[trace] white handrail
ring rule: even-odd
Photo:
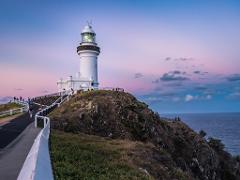
[[[34,143],[29,153],[18,176],[17,180],[54,180],[53,176],[49,151],[49,147],[48,142],[50,131],[50,119],[47,117],[45,117],[44,122],[45,127],[41,130],[37,137],[34,141]]]
[[[25,161],[17,179],[18,180],[54,180],[53,176],[50,157],[49,150],[49,145],[48,143],[50,131],[50,119],[49,117],[40,115],[40,113],[47,111],[57,105],[59,106],[62,102],[69,98],[69,95],[63,99],[62,98],[62,97],[58,98],[54,103],[42,110],[36,113],[35,118],[35,127],[37,127],[37,120],[38,118],[42,118],[44,122],[44,127],[40,132],[35,140],[33,145]]]
[[[26,112],[28,111],[29,107],[28,103],[24,101],[20,101],[14,100],[13,102],[21,105],[25,107],[11,109],[6,111],[1,111],[0,113],[0,117],[12,115],[19,113]]]

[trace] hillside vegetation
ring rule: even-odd
[[[16,103],[10,103],[12,102],[5,104],[0,104],[0,112],[5,111],[9,111],[7,110],[14,109],[21,108],[22,106]]]
[[[55,102],[60,96],[44,96],[40,97],[32,99],[34,102],[42,105],[48,106]]]
[[[67,133],[60,131],[54,130],[51,134],[51,152],[53,163],[54,174],[56,179],[70,179],[74,180],[79,179],[117,179],[115,178],[124,180],[127,179],[151,180],[152,178],[142,170],[140,169],[131,162],[133,157],[129,154],[137,148],[145,149],[147,145],[138,142],[134,142],[125,140],[118,141],[107,138],[102,137],[83,134],[77,134]]]
[[[99,156],[109,161],[102,161],[111,167],[113,162],[123,162],[128,168],[132,168],[133,172],[144,172],[144,178],[150,178],[168,180],[176,179],[223,180],[240,179],[240,174],[239,159],[232,157],[229,153],[225,152],[221,143],[215,139],[205,140],[200,134],[196,133],[181,121],[165,120],[155,113],[144,103],[138,101],[135,97],[128,93],[112,91],[104,91],[100,90],[87,92],[75,95],[68,101],[51,113],[51,127],[60,131],[52,131],[51,142],[53,162],[56,178],[60,172],[65,175],[69,174],[66,170],[64,163],[81,168],[82,159],[79,155],[85,150],[89,156],[84,157],[88,159],[95,156],[93,150],[98,150],[100,141],[101,147],[105,147],[109,150],[117,148],[116,152],[120,153],[117,159],[111,158],[111,151],[106,151],[106,153],[99,153]],[[104,179],[119,179],[119,175],[107,170],[103,172],[98,171],[93,177],[100,177],[108,172],[113,176],[108,176]],[[85,165],[85,171],[90,171],[93,166],[98,166],[99,161],[88,161]],[[115,142],[126,148],[126,144],[132,144],[129,149],[119,149],[110,142]],[[62,152],[62,159],[56,158],[56,151]],[[91,150],[84,147],[89,143],[93,145]],[[93,136],[95,140],[99,138],[97,141],[92,141],[88,138]],[[60,136],[64,136],[65,140],[58,140]],[[133,173],[132,179],[136,179],[137,175]],[[58,141],[58,148],[54,148]],[[59,164],[62,169],[58,170]],[[80,158],[73,158],[68,156],[78,157]],[[76,144],[72,147],[71,143]],[[71,151],[73,154],[66,153]],[[65,153],[66,149],[70,150]],[[126,178],[131,180],[131,177]]]

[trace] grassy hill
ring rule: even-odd
[[[240,175],[239,158],[234,158],[228,153],[224,151],[221,142],[214,139],[206,140],[202,135],[195,132],[182,122],[178,120],[166,120],[155,113],[144,103],[138,101],[135,97],[128,93],[112,91],[104,91],[100,90],[81,93],[74,96],[60,107],[55,110],[50,114],[51,120],[51,127],[54,129],[51,134],[51,153],[53,161],[54,171],[56,179],[76,177],[74,179],[99,179],[100,176],[104,179],[136,179],[146,178],[170,180],[175,179],[198,179],[202,180],[209,179],[215,180],[224,179],[239,179]],[[70,172],[72,168],[69,169],[68,166],[75,169],[73,174]]]

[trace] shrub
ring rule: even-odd
[[[240,155],[238,155],[234,157],[237,162],[240,162]]]
[[[201,137],[205,137],[207,134],[205,131],[201,130],[200,129],[199,134]]]
[[[221,141],[221,140],[210,137],[209,136],[208,142],[209,146],[213,148],[215,150],[219,152],[219,151],[223,151],[224,147],[224,145]]]

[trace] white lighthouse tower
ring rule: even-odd
[[[77,73],[76,77],[70,76],[69,77],[69,78],[65,80],[61,79],[57,82],[58,88],[58,92],[70,92],[80,90],[98,89],[98,65],[97,58],[100,52],[100,48],[97,46],[96,39],[96,35],[92,28],[90,24],[87,24],[83,29],[81,33],[81,42],[79,46],[77,48],[77,52],[80,57],[80,68],[78,73]]]
[[[98,71],[97,58],[100,52],[100,48],[97,45],[95,35],[96,37],[96,35],[91,26],[89,24],[87,25],[86,25],[82,31],[81,36],[82,36],[82,40],[80,44],[77,48],[77,52],[80,57],[80,71],[79,78],[83,80],[83,81],[88,80],[86,81],[91,81],[91,87],[94,89],[98,88]],[[84,84],[86,85],[82,84],[82,86],[90,86],[86,84]]]

